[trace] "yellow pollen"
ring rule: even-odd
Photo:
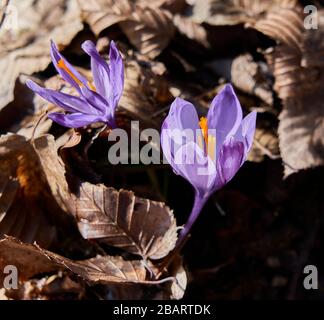
[[[96,93],[96,89],[92,82],[88,81],[87,83],[91,90],[95,91]]]

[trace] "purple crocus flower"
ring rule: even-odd
[[[82,45],[83,50],[91,57],[91,69],[94,83],[90,82],[75,69],[59,52],[54,42],[51,40],[51,55],[52,61],[56,69],[63,79],[72,85],[77,91],[80,96],[74,96],[64,93],[40,87],[34,82],[30,80],[26,81],[27,86],[36,93],[53,104],[57,105],[67,112],[67,114],[54,112],[47,115],[48,117],[59,124],[66,127],[76,128],[88,125],[95,122],[103,122],[113,128],[116,127],[115,118],[115,110],[122,94],[124,82],[124,69],[122,59],[116,47],[115,43],[111,40],[109,54],[110,62],[109,66],[106,62],[99,54],[93,42],[87,40]]]
[[[202,117],[199,121],[195,107],[189,102],[177,97],[172,104],[169,113],[162,126],[161,139],[161,145],[165,157],[175,172],[183,177],[191,183],[195,190],[195,199],[192,211],[187,223],[181,231],[178,243],[178,248],[182,244],[210,195],[221,188],[233,178],[246,159],[253,142],[256,123],[256,112],[252,112],[243,119],[241,106],[231,85],[227,84],[213,100],[206,117]]]

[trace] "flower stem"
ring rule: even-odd
[[[192,210],[187,222],[184,227],[181,231],[178,240],[174,249],[164,261],[161,265],[159,269],[160,270],[158,274],[157,275],[157,279],[161,276],[162,272],[168,267],[180,251],[185,243],[193,225],[200,213],[208,198],[209,197],[201,197],[196,191],[195,198]]]
[[[187,222],[184,227],[181,231],[178,240],[176,247],[180,247],[180,249],[186,240],[190,232],[193,225],[197,219],[201,211],[207,200],[207,197],[202,197],[197,193],[196,192],[192,210],[188,219]]]

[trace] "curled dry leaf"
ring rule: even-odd
[[[178,300],[183,298],[187,285],[187,274],[183,266],[183,261],[182,257],[178,256],[176,256],[170,267],[170,274],[174,275],[174,280],[171,284],[170,287],[170,291],[171,299],[175,299]]]
[[[80,143],[82,138],[81,133],[77,131],[73,130],[71,131],[73,132],[69,132],[69,133],[67,136],[67,141],[63,143],[61,147],[59,148],[62,149],[70,148],[74,147]]]
[[[4,270],[5,265],[12,265],[16,266],[19,271],[18,274],[20,280],[26,280],[31,278],[38,274],[44,273],[48,273],[57,270],[57,266],[44,255],[35,245],[27,244],[23,243],[16,239],[12,237],[6,237],[0,240],[0,270]],[[5,275],[0,271],[0,286],[2,286]]]
[[[281,9],[264,20],[271,25],[271,30],[266,33],[281,44],[267,52],[267,59],[275,77],[275,89],[283,102],[283,109],[279,117],[280,121],[278,130],[279,134],[279,142],[282,158],[285,165],[285,176],[302,169],[324,164],[324,143],[323,138],[324,128],[323,124],[324,115],[322,103],[323,99],[324,69],[320,62],[318,64],[310,63],[310,56],[316,58],[316,50],[320,51],[322,44],[318,40],[318,34],[323,31],[306,30],[303,25],[303,16],[299,7],[292,9]],[[319,13],[319,21],[323,21],[324,13],[321,9]],[[319,30],[323,30],[323,24],[319,23]]]
[[[95,34],[97,35],[103,30],[115,24],[127,19],[127,17],[131,14],[132,10],[132,6],[128,0],[78,0],[82,13],[83,18],[89,25]]]
[[[172,20],[172,15],[170,11],[158,7],[168,2],[155,1],[148,3],[141,1],[138,3],[125,0],[120,1],[112,0],[78,0],[85,20],[89,24],[91,28],[97,35],[103,30],[113,25],[118,23],[121,28],[128,38],[131,43],[143,54],[153,58],[160,54],[163,49],[167,46],[172,37],[175,30]]]
[[[276,159],[280,157],[278,138],[277,134],[269,128],[265,127],[256,128],[254,142],[250,152],[249,151],[248,161],[259,162],[263,161],[265,155],[272,159]]]
[[[300,45],[302,41],[303,29],[302,11],[300,7],[296,6],[295,8],[285,8],[281,7],[267,13],[265,17],[258,20],[253,26],[257,30],[274,39],[280,42],[280,43],[288,45],[288,46],[297,50],[300,50]]]
[[[99,284],[131,283],[145,283],[146,275],[146,270],[140,260],[125,260],[119,256],[99,256],[87,260],[79,261],[73,261],[50,252],[44,252],[45,255],[59,266],[63,267],[92,284],[101,283]]]
[[[54,195],[60,204],[75,216],[80,232],[85,239],[96,239],[106,243],[123,249],[134,254],[140,255],[144,258],[159,259],[165,256],[174,248],[177,238],[177,228],[175,219],[172,212],[165,204],[136,197],[132,192],[124,190],[117,191],[113,188],[109,188],[102,185],[94,185],[87,182],[78,183],[73,194],[70,194],[68,185],[65,179],[65,172],[63,167],[58,158],[54,138],[48,135],[35,140],[35,147],[39,156],[50,186]]]
[[[58,217],[60,210],[58,206],[55,206],[55,200],[51,195],[47,184],[46,184],[38,156],[30,143],[22,136],[8,134],[0,138],[0,188],[1,192],[0,197],[0,237],[5,234],[12,235],[26,242],[31,242],[36,241],[44,247],[48,247],[52,243],[56,236],[56,231],[52,219],[54,217]]]
[[[165,68],[163,63],[149,62],[138,60],[133,60],[131,61],[127,61],[125,67],[125,78],[124,91],[119,105],[121,109],[126,110],[129,115],[133,118],[140,121],[150,127],[160,128],[162,120],[162,112],[159,111],[168,105],[171,101],[173,97],[170,91],[169,85],[164,76],[163,75]]]
[[[10,264],[17,266],[20,276],[25,279],[28,279],[42,273],[47,273],[59,270],[67,270],[87,281],[92,284],[101,283],[101,284],[128,283],[141,283],[145,284],[146,270],[139,260],[129,261],[124,260],[120,257],[106,256],[99,256],[90,259],[79,261],[73,261],[64,257],[49,251],[45,250],[34,244],[29,244],[23,243],[12,237],[7,237],[4,239],[0,240],[0,262],[2,266]]]
[[[172,14],[167,10],[145,6],[145,7],[138,5],[128,18],[120,23],[121,28],[128,38],[131,43],[138,49],[140,53],[149,57],[154,58],[160,54],[164,48],[166,48],[173,36],[175,29],[172,19]]]
[[[235,86],[244,92],[249,93],[247,94],[255,95],[265,102],[271,106],[273,103],[273,99],[272,84],[270,80],[271,73],[268,69],[266,64],[262,62],[257,62],[253,61],[253,57],[249,54],[245,54],[238,57],[234,59],[232,64],[231,71],[231,80]]]
[[[183,296],[174,288],[170,290],[169,286],[174,286],[171,282],[172,278],[165,279],[165,281],[153,281],[147,280],[148,273],[142,261],[138,260],[125,260],[119,256],[97,256],[88,260],[75,261],[41,248],[35,244],[29,244],[23,243],[12,237],[7,237],[4,239],[0,240],[0,267],[10,264],[17,266],[19,273],[19,279],[22,281],[29,281],[30,286],[21,285],[19,293],[7,292],[6,296],[13,298],[18,294],[27,294],[27,298],[31,298],[30,295],[35,294],[39,297],[47,298],[51,296],[64,293],[71,294],[85,294],[85,283],[96,291],[96,285],[102,285],[109,292],[105,294],[105,299],[151,298],[157,295],[157,293],[167,299],[179,299]],[[177,272],[178,278],[174,280],[184,291],[186,284],[186,277],[182,268],[180,273]],[[4,276],[1,272],[0,278],[2,285]],[[163,282],[170,285],[168,286],[159,286]],[[177,271],[181,267],[178,261],[177,266]],[[150,286],[151,290],[147,290],[147,286]],[[46,278],[43,274],[47,274]],[[52,282],[56,282],[55,286]]]
[[[303,68],[301,65],[302,54],[294,49],[286,45],[279,45],[273,49],[268,50],[266,56],[269,64],[273,72],[275,79],[274,89],[278,94],[280,98],[284,100],[295,97],[301,97],[307,92],[311,92],[314,88],[314,83],[316,83],[318,76],[318,70],[311,68]],[[300,88],[297,91],[296,88]]]
[[[9,3],[11,15],[17,15],[17,20],[12,16],[4,19],[3,26],[0,30],[0,71],[1,75],[0,84],[0,110],[14,99],[13,93],[16,80],[21,72],[30,76],[30,74],[44,70],[50,62],[49,46],[49,42],[52,37],[58,44],[66,45],[70,43],[71,39],[83,28],[80,17],[80,11],[76,0],[57,0],[51,1],[13,0]],[[42,32],[38,32],[40,23],[42,27]],[[5,23],[14,24],[6,27]]]

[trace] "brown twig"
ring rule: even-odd
[[[42,114],[41,115],[37,121],[33,129],[31,137],[31,140],[33,143],[34,139],[36,132],[37,128],[41,122],[45,117],[47,115],[48,111],[47,110]]]

